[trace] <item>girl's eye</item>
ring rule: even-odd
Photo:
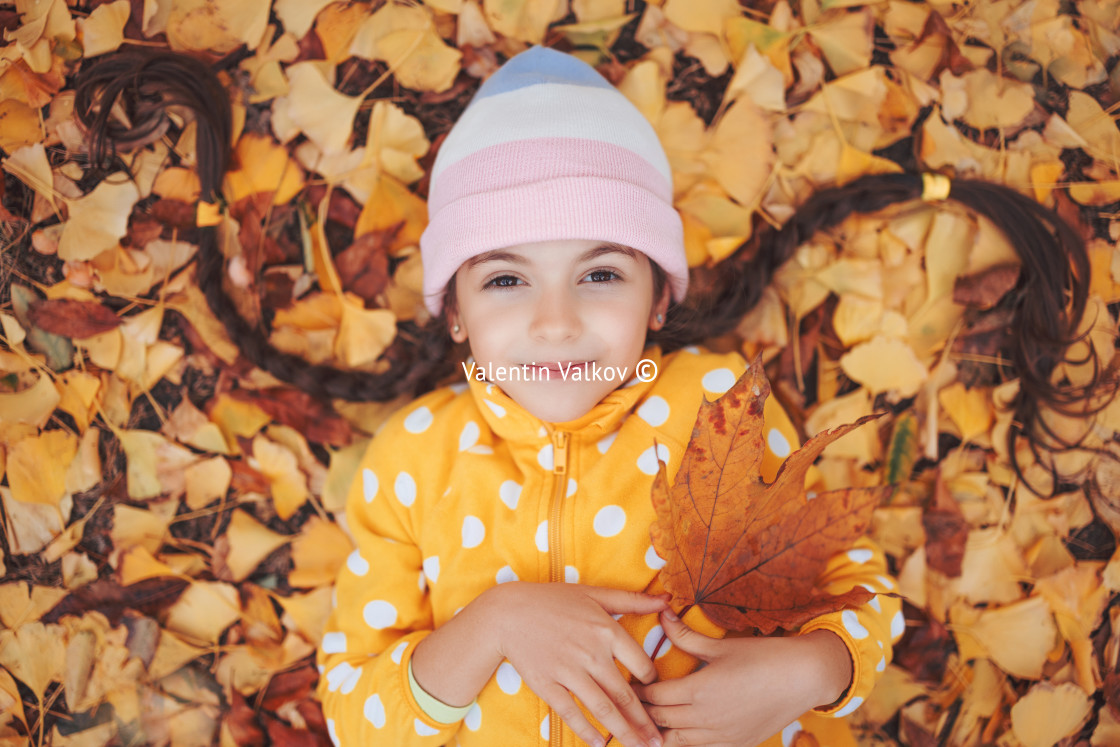
[[[615,271],[604,269],[598,269],[590,272],[584,277],[594,283],[610,282],[621,278]]]
[[[502,275],[490,279],[484,284],[484,288],[496,287],[499,288],[509,288],[514,287],[521,282],[517,277],[510,275]]]

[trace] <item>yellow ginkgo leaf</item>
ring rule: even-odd
[[[967,96],[967,102],[961,113],[961,118],[970,125],[978,129],[999,128],[1011,128],[1019,125],[1035,107],[1033,88],[1028,84],[1001,77],[986,69],[979,69],[964,74],[960,79]],[[953,78],[947,75],[942,78],[943,87]]]
[[[371,111],[366,144],[366,161],[376,160],[385,171],[407,185],[423,176],[423,172],[415,160],[426,154],[430,145],[419,120],[406,114],[396,105],[386,101],[377,101]]]
[[[10,153],[23,147],[33,146],[44,138],[38,111],[24,103],[14,99],[0,100],[0,149]]]
[[[316,646],[320,643],[332,606],[332,590],[330,586],[323,586],[309,592],[275,597],[285,612],[285,625],[290,628],[294,627]]]
[[[9,424],[22,423],[37,427],[44,425],[60,402],[61,395],[49,376],[41,374],[33,386],[15,393],[0,393],[0,424]]]
[[[957,641],[961,657],[965,660],[987,655],[1004,671],[1013,676],[1030,679],[1039,679],[1048,656],[1058,639],[1058,632],[1049,606],[1043,597],[1035,596],[1027,599],[976,613],[969,607],[955,606],[951,613],[952,630]],[[966,611],[973,614],[965,617]]]
[[[427,203],[397,180],[386,174],[381,174],[378,179],[369,199],[365,203],[355,226],[355,236],[359,237],[367,233],[392,229],[403,222],[388,248],[390,252],[396,252],[406,247],[418,245],[420,236],[427,224]]]
[[[0,584],[0,622],[6,628],[16,628],[26,623],[37,621],[67,594],[66,590],[43,586],[31,586],[25,581]]]
[[[233,585],[221,582],[194,581],[168,610],[165,625],[169,629],[189,639],[207,643],[217,643],[224,630],[240,618],[240,607],[238,593]]]
[[[191,510],[199,510],[214,501],[223,498],[226,494],[232,481],[232,470],[227,460],[220,456],[216,456],[187,467],[185,475],[186,488],[185,503]]]
[[[365,309],[360,300],[345,296],[342,306],[342,317],[335,343],[336,349],[336,357],[350,367],[356,367],[375,361],[394,339],[397,331],[396,318],[392,311],[385,309]]]
[[[94,9],[86,19],[79,18],[76,22],[83,48],[84,57],[88,58],[114,51],[120,46],[124,38],[123,32],[130,15],[130,3],[126,0],[118,0],[114,2],[101,5]]]
[[[858,12],[840,12],[808,27],[808,34],[820,48],[829,66],[837,77],[862,70],[869,66],[873,49],[873,38],[874,18],[870,8],[864,7]]]
[[[871,341],[860,344],[841,357],[840,363],[845,373],[853,380],[865,386],[873,394],[892,391],[905,398],[916,394],[929,373],[910,347],[901,340],[877,334]],[[883,361],[890,361],[890,365],[883,365]]]
[[[761,199],[763,189],[768,181],[774,160],[772,129],[769,120],[751,100],[745,96],[737,99],[723,115],[714,129],[709,144],[702,157],[709,168],[711,174],[730,195],[742,206],[750,208],[756,205]]]
[[[287,149],[266,136],[252,133],[247,133],[241,137],[235,149],[234,161],[239,167],[226,175],[225,195],[232,203],[257,193],[273,193],[272,204],[279,205],[290,202],[303,187],[303,177],[297,165],[290,160]],[[342,144],[349,135],[348,130]]]
[[[0,630],[0,664],[29,688],[41,702],[45,691],[51,682],[61,681],[65,660],[65,646],[62,626],[53,624],[47,625],[37,622],[32,622],[13,630]]]
[[[785,80],[781,72],[770,59],[762,55],[752,42],[737,63],[735,72],[725,93],[725,99],[730,100],[740,96],[747,96],[760,108],[769,111],[782,111],[786,108],[785,97]]]
[[[276,0],[273,4],[273,10],[283,25],[285,30],[293,34],[296,39],[302,39],[311,28],[315,21],[316,17],[322,9],[331,4],[332,0]]]
[[[667,0],[663,7],[666,18],[673,24],[682,29],[695,32],[705,32],[717,37],[722,35],[724,21],[741,16],[741,9],[734,0]]]
[[[104,251],[115,247],[128,230],[128,220],[133,207],[140,195],[135,183],[127,180],[105,180],[98,184],[93,191],[83,197],[69,203],[69,218],[64,226],[58,249],[59,257],[66,261],[77,261],[91,259]]]
[[[233,580],[239,582],[248,577],[257,566],[272,552],[287,542],[290,538],[269,529],[243,510],[234,511],[226,531],[228,542],[228,554],[224,559]]]
[[[148,579],[177,575],[174,569],[159,560],[146,548],[142,546],[135,546],[121,554],[118,563],[118,574],[121,585],[127,586]]]
[[[66,473],[77,451],[78,442],[76,437],[64,430],[51,430],[40,435],[23,438],[10,447],[7,456],[7,477],[14,498],[22,502],[56,506],[66,493]]]
[[[255,49],[261,42],[267,25],[270,6],[269,0],[176,0],[172,5],[167,18],[166,33],[172,48],[178,50],[212,51],[223,54],[231,51],[244,42],[250,49]]]
[[[543,41],[546,29],[553,22],[563,17],[567,11],[567,4],[559,0],[483,0],[483,10],[491,29],[499,34],[533,44],[538,44]]]
[[[360,97],[342,94],[332,86],[324,76],[322,66],[316,62],[306,61],[295,63],[287,68],[290,88],[288,96],[274,100],[274,110],[283,109],[287,116],[321,151],[329,153],[340,152],[347,147],[351,134],[353,121],[362,102]]]
[[[282,519],[288,519],[309,497],[306,476],[300,471],[296,457],[290,450],[258,434],[253,441],[253,456],[249,463],[264,475],[270,484],[272,499],[278,516]]]
[[[387,3],[366,19],[357,32],[350,47],[351,54],[366,59],[385,61],[401,85],[415,90],[441,92],[450,88],[460,69],[461,52],[447,45],[436,31],[435,23],[430,10],[422,6]],[[531,6],[538,0],[503,0],[503,11],[514,12],[512,6]],[[554,0],[544,0],[554,8],[561,4]],[[544,25],[565,14],[561,11],[560,16],[547,18]],[[543,38],[543,25],[540,38],[528,40],[538,42]],[[486,2],[488,17],[491,3]],[[501,16],[506,20],[512,16]]]
[[[1024,747],[1051,747],[1077,732],[1090,716],[1093,708],[1091,700],[1084,690],[1070,682],[1055,685],[1046,681],[1035,685],[1010,708],[1012,733]]]
[[[292,542],[291,549],[293,568],[287,579],[292,587],[305,588],[333,584],[337,574],[351,552],[353,547],[352,539],[335,523],[313,516],[305,523],[301,532]]]
[[[994,422],[994,417],[990,389],[978,388],[967,389],[962,382],[957,381],[938,392],[938,401],[957,427],[963,439],[969,441],[979,435],[987,433]]]

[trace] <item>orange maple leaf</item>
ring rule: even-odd
[[[804,490],[805,472],[828,443],[879,415],[872,415],[815,436],[786,459],[771,485],[762,481],[759,471],[764,452],[763,405],[771,390],[758,358],[729,391],[714,402],[704,402],[672,489],[662,462],[651,493],[657,516],[650,529],[655,551],[668,561],[661,571],[661,582],[672,595],[674,606],[699,604],[707,617],[725,629],[744,630],[752,626],[765,635],[780,627],[791,631],[815,616],[868,601],[873,594],[860,586],[837,596],[819,590],[815,583],[831,555],[846,549],[866,531],[872,512],[891,487],[851,488],[812,494]]]

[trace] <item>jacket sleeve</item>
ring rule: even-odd
[[[830,630],[839,636],[847,646],[853,663],[853,680],[839,701],[826,708],[815,709],[818,713],[840,717],[850,714],[865,701],[892,657],[892,646],[902,637],[905,627],[900,598],[884,594],[897,592],[897,584],[888,574],[885,556],[873,541],[865,537],[855,542],[851,548],[830,558],[817,582],[822,591],[837,595],[860,585],[876,594],[869,602],[859,607],[820,616],[809,621],[798,632],[802,634],[821,629]],[[768,445],[763,462],[763,478],[769,481],[786,456],[799,446],[798,437],[786,413],[771,397],[765,403],[765,413]],[[814,482],[815,467],[808,476],[809,483]]]
[[[847,716],[862,705],[891,660],[893,647],[906,631],[899,597],[886,595],[899,591],[896,582],[888,575],[885,556],[870,538],[860,538],[850,549],[831,557],[818,581],[822,590],[835,594],[861,586],[875,593],[874,597],[862,606],[826,614],[811,620],[802,627],[799,634],[822,629],[832,631],[844,641],[852,658],[853,672],[851,684],[839,700],[827,707],[817,708],[816,712],[837,717]]]
[[[346,517],[356,545],[337,577],[335,602],[318,653],[321,674],[318,691],[331,738],[336,745],[390,744],[436,746],[449,742],[463,721],[442,725],[425,714],[413,696],[408,677],[409,662],[416,645],[434,628],[417,537],[417,510],[438,487],[438,471],[420,464],[426,449],[416,448],[416,435],[405,430],[407,418],[393,417],[370,443],[348,497]]]

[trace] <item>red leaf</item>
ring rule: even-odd
[[[277,421],[296,429],[310,441],[335,446],[345,446],[351,442],[353,436],[350,424],[321,401],[302,391],[289,388],[278,387],[264,390],[233,390],[230,395],[238,399],[253,403]]]
[[[672,489],[663,464],[653,487],[653,501],[658,516],[650,531],[656,551],[668,561],[661,572],[662,582],[678,604],[698,604],[712,621],[727,629],[744,630],[752,626],[765,635],[780,627],[793,631],[812,617],[867,601],[872,593],[861,587],[835,597],[819,591],[814,584],[831,556],[849,547],[868,527],[872,513],[891,487],[851,488],[810,495],[803,489],[806,470],[829,443],[862,424],[879,417],[875,414],[816,436],[788,457],[770,486],[763,482],[759,473],[764,452],[763,404],[771,391],[759,357],[729,391],[714,402],[704,403]]]
[[[113,311],[96,302],[65,299],[41,300],[33,303],[29,309],[30,320],[33,325],[47,332],[74,339],[83,339],[115,329],[123,322]]]

